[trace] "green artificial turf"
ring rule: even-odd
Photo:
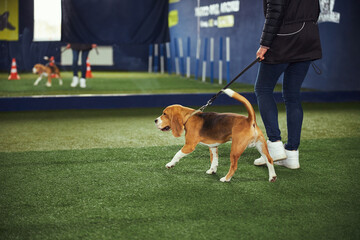
[[[162,108],[144,108],[142,109],[87,110],[36,111],[30,112],[0,112],[0,152],[15,151],[31,151],[80,149],[138,147],[178,145],[184,143],[184,138],[174,138],[170,132],[165,133],[157,130],[154,124],[155,118],[162,114]],[[359,137],[360,103],[317,104],[313,103],[304,103],[304,119],[302,135],[302,139],[340,138],[347,137]],[[226,112],[232,112],[246,114],[246,109],[242,106],[210,106],[205,111]],[[279,125],[285,141],[287,137],[285,109],[284,104],[279,104]],[[260,128],[265,131],[256,104],[254,107]]]
[[[7,80],[9,73],[0,73],[0,97],[19,96],[46,95],[67,95],[90,94],[136,94],[159,93],[209,93],[218,92],[226,83],[222,85],[216,84],[211,84],[209,79],[204,83],[199,80],[185,78],[180,76],[164,74],[156,74],[128,72],[93,72],[93,78],[87,80],[87,86],[84,90],[78,87],[75,88],[69,87],[73,77],[71,72],[62,72],[63,86],[59,86],[57,79],[53,79],[51,88],[45,86],[46,80],[44,77],[38,86],[32,86],[38,76],[30,73],[20,73],[21,80]],[[242,92],[254,92],[254,85],[235,82],[231,89]],[[282,90],[279,84],[276,88],[277,91]]]
[[[218,180],[228,172],[229,164],[230,143],[219,147],[220,163],[216,176],[204,174],[210,166],[208,147],[200,146],[190,155],[181,160],[174,169],[166,169],[165,165],[181,147],[183,139],[175,139],[170,134],[158,131],[152,122],[161,112],[160,108],[148,109],[61,111],[0,113],[0,239],[360,239],[359,225],[360,203],[359,175],[360,113],[359,103],[344,103],[340,104],[304,104],[305,115],[302,141],[300,149],[301,169],[291,170],[275,165],[278,181],[269,184],[267,167],[254,167],[253,160],[259,156],[255,149],[246,149],[239,162],[239,167],[230,183],[223,183]],[[207,110],[220,111],[244,112],[243,108],[237,107],[212,107]],[[280,124],[283,131],[285,122],[284,107],[280,105]],[[258,124],[263,127],[259,117]]]

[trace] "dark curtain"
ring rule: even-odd
[[[106,0],[102,1],[94,0],[62,0],[62,42],[87,43],[94,43],[106,45],[115,44],[139,44],[162,43],[169,41],[168,14],[168,9],[169,5],[168,0]]]

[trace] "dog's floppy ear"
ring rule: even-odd
[[[34,66],[38,71],[39,73],[40,71],[43,72],[43,68],[41,64],[37,64]]]
[[[182,115],[180,113],[174,112],[171,119],[171,125],[172,133],[174,136],[175,137],[180,137],[184,130],[183,119]]]

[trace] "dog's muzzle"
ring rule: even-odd
[[[160,117],[156,118],[158,119],[154,119],[156,120],[154,121],[157,128],[162,131],[168,131],[170,130],[170,126],[163,127],[163,128],[161,127],[162,121]]]

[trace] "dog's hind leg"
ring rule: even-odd
[[[237,169],[237,167],[238,161],[242,153],[243,153],[247,146],[247,143],[248,141],[240,139],[239,140],[235,139],[233,139],[231,148],[230,159],[230,167],[229,171],[226,176],[220,179],[221,182],[230,182],[231,179]]]
[[[59,85],[62,86],[63,84],[63,80],[62,82],[61,76],[59,71],[56,71],[56,74],[59,81]]]
[[[208,174],[215,174],[217,170],[218,164],[218,148],[216,147],[209,147],[210,153],[210,157],[211,165],[210,169],[205,172]]]
[[[51,82],[52,84],[51,77],[51,73],[50,72],[46,74],[48,74],[48,79],[46,85],[47,87],[51,87],[52,86]]]
[[[271,182],[275,182],[277,177],[275,171],[273,163],[273,159],[271,157],[269,153],[268,148],[266,144],[265,138],[262,136],[260,136],[255,145],[257,149],[261,155],[265,160],[268,169],[269,175],[269,181]]]

